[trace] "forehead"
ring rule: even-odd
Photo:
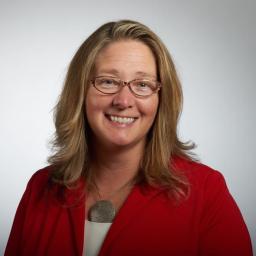
[[[136,73],[147,74],[150,76],[156,76],[157,71],[156,62],[155,58],[151,50],[147,45],[142,42],[133,40],[123,40],[121,41],[113,42],[108,45],[100,51],[95,61],[95,70],[98,74],[101,73],[129,73]]]

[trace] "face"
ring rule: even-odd
[[[146,98],[139,98],[133,95],[127,86],[122,87],[121,91],[113,95],[106,95],[96,90],[94,86],[90,84],[85,101],[87,119],[94,136],[93,140],[98,146],[103,145],[108,147],[115,146],[145,146],[146,136],[154,120],[158,106],[158,92]],[[129,81],[140,78],[157,80],[157,68],[154,56],[149,47],[141,42],[131,40],[112,42],[98,54],[95,63],[95,70],[94,77],[99,76],[109,76],[118,78],[124,81]]]

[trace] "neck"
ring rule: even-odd
[[[135,178],[138,173],[140,161],[143,155],[144,151],[144,144],[140,143],[131,147],[116,147],[111,149],[102,147],[98,147],[93,149],[93,159],[92,168],[93,178],[97,185],[101,190],[105,191],[113,189],[113,190],[117,189],[128,182]]]

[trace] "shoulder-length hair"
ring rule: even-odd
[[[115,22],[110,22],[105,24],[100,27],[83,43],[75,54],[68,69],[63,89],[58,102],[55,108],[55,123],[56,131],[53,143],[54,154],[47,159],[54,169],[51,175],[52,180],[65,186],[69,187],[82,177],[90,181],[90,163],[91,159],[90,155],[89,136],[90,129],[87,120],[85,112],[85,98],[90,85],[90,81],[94,68],[95,60],[100,51],[110,43],[120,40],[136,40],[142,42],[150,48],[155,57],[157,65],[158,78],[162,85],[159,95],[159,103],[158,110],[153,124],[149,132],[143,157],[141,160],[139,174],[140,180],[149,185],[160,186],[167,188],[175,194],[184,195],[188,193],[189,186],[187,181],[181,173],[177,172],[172,164],[173,157],[179,157],[192,160],[190,151],[195,145],[179,141],[177,133],[177,126],[182,107],[182,89],[171,57],[167,49],[158,36],[146,26],[138,22],[129,20],[122,20]]]

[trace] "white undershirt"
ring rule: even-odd
[[[86,256],[97,256],[99,252],[104,240],[107,233],[112,223],[101,223],[93,222],[86,220],[85,223],[85,229],[84,244],[84,248],[83,255]]]

